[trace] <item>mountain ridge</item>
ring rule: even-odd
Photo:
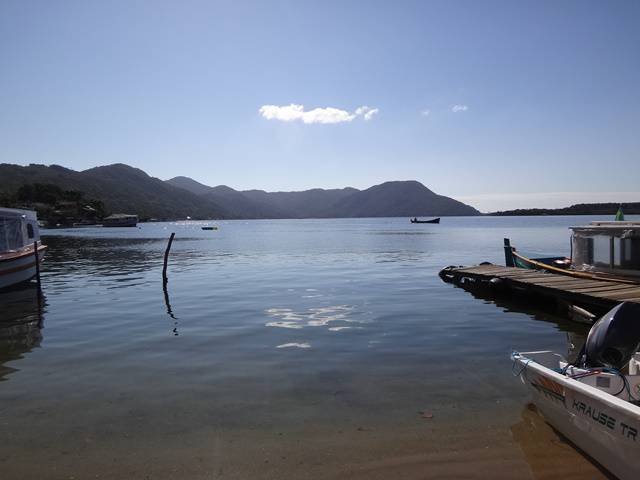
[[[221,206],[205,200],[194,194],[172,186],[161,180],[150,176],[143,171],[124,164],[115,164],[91,168],[80,172],[57,165],[48,166],[36,164],[24,166],[0,163],[0,190],[5,196],[16,192],[21,186],[29,184],[52,184],[67,190],[80,191],[97,200],[101,200],[111,211],[117,212],[136,213],[142,218],[172,219],[190,216],[197,218],[230,218],[229,214]]]
[[[196,219],[309,218],[345,218],[356,217],[481,215],[476,209],[450,198],[438,195],[417,181],[391,181],[362,190],[349,187],[338,189],[326,189],[316,188],[302,191],[282,192],[270,192],[255,189],[239,191],[225,185],[207,186],[188,177],[175,177],[166,181],[151,176],[142,170],[120,163],[95,167],[81,171],[76,171],[59,165],[32,164],[25,166],[4,163],[0,165],[0,198],[10,198],[21,186],[35,184],[54,185],[65,190],[82,192],[90,198],[101,201],[112,212],[136,213],[143,219],[170,220],[189,217]]]
[[[199,195],[214,199],[227,208],[228,206],[220,195],[235,195],[236,200],[241,200],[251,205],[261,204],[272,218],[343,218],[366,217],[415,216],[480,215],[479,211],[454,199],[436,194],[416,180],[390,181],[361,190],[350,187],[339,189],[325,189],[317,188],[301,191],[289,191],[267,192],[263,190],[254,190],[237,191],[225,185],[210,187],[188,177],[181,176],[166,180],[170,184],[184,188],[192,192],[206,192]]]

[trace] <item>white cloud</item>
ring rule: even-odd
[[[468,110],[468,106],[463,104],[456,104],[451,107],[451,111],[455,113],[467,111]]]
[[[315,124],[313,123],[328,124],[350,122],[358,116],[363,116],[365,121],[369,121],[380,110],[366,106],[358,107],[355,112],[351,112],[332,107],[321,108],[305,111],[303,105],[293,104],[286,106],[264,105],[259,109],[259,113],[267,120],[276,120],[288,122],[293,121],[301,121],[306,124]]]
[[[360,116],[358,115],[363,115],[365,121],[367,121],[371,120],[373,116],[379,112],[379,109],[375,108],[371,108],[367,106],[361,106],[355,110],[355,115]]]
[[[426,117],[430,115],[430,110],[428,109],[426,109],[421,112],[421,115]]]

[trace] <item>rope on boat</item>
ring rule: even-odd
[[[534,360],[529,358],[526,358],[526,359],[522,361],[522,365],[516,373],[515,368],[518,362],[514,357],[516,355],[521,358],[520,353],[514,350],[511,355],[513,359],[512,368],[512,372],[513,376],[518,377],[520,377],[525,371],[530,363],[534,362]]]

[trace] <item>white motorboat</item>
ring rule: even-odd
[[[640,473],[640,355],[640,304],[624,303],[617,306],[594,324],[576,362],[570,363],[559,354],[549,351],[513,352],[511,357],[517,374],[528,388],[538,409],[550,424],[605,468],[621,479],[636,479]]]
[[[0,208],[0,289],[12,286],[29,280],[36,276],[36,261],[34,245],[37,244],[38,262],[42,261],[47,247],[41,243],[40,238],[38,221],[36,212],[27,210]]]

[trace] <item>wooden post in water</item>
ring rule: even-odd
[[[36,240],[34,243],[34,255],[35,257],[36,275],[38,291],[38,295],[40,294],[41,290],[40,266],[40,264],[38,250],[38,244]]]
[[[165,285],[168,281],[167,274],[167,270],[168,258],[169,254],[175,234],[173,231],[170,236],[168,244],[164,255],[163,278],[163,282]]]
[[[506,266],[511,267],[515,267],[515,264],[513,256],[513,247],[511,247],[510,243],[510,239],[506,238],[504,238],[504,244],[505,262]]]

